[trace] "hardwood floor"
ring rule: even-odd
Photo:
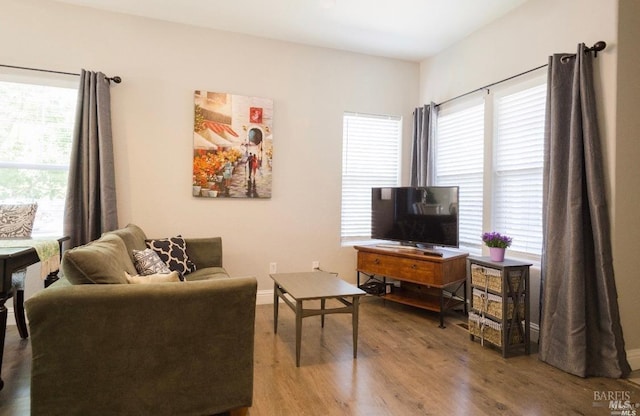
[[[628,381],[599,378],[582,379],[565,373],[539,361],[536,354],[503,359],[499,352],[470,341],[467,333],[457,324],[462,316],[449,315],[446,321],[447,329],[439,329],[436,314],[366,296],[361,302],[358,359],[352,359],[351,322],[349,315],[330,315],[326,317],[325,329],[321,329],[319,316],[303,319],[301,366],[295,367],[295,321],[293,312],[284,307],[280,308],[278,334],[273,334],[273,310],[271,305],[258,305],[256,318],[254,402],[249,411],[249,416],[298,415],[546,415],[611,415],[608,401],[594,400],[594,392],[629,392],[631,403],[640,403],[640,387]],[[29,377],[31,352],[29,341],[20,340],[15,326],[9,326],[2,374],[6,386],[0,393],[0,415],[29,415]]]

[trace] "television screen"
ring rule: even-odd
[[[458,201],[459,187],[429,186],[431,187],[398,187],[372,188],[372,228],[371,237],[375,239],[398,241],[405,244],[431,247],[435,246],[458,247]]]

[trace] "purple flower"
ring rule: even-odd
[[[512,238],[505,235],[501,235],[500,233],[496,232],[487,232],[482,234],[482,241],[489,247],[506,248],[510,246],[512,242]]]

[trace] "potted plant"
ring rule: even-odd
[[[500,262],[504,261],[505,250],[510,246],[512,242],[512,238],[508,236],[504,235],[497,232],[487,232],[482,235],[482,241],[489,247],[490,251],[490,256],[491,260]]]

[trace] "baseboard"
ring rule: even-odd
[[[530,338],[531,342],[536,343],[538,343],[539,338],[540,328],[538,324],[534,323],[530,323]]]
[[[7,325],[11,325],[16,326],[14,311],[12,307],[7,307]]]
[[[273,299],[274,293],[273,289],[269,289],[271,290],[259,290],[257,291],[256,302],[257,305],[268,304],[273,304]]]
[[[628,360],[630,366],[633,371],[640,370],[640,349],[635,349],[631,350],[627,350],[627,362]]]

